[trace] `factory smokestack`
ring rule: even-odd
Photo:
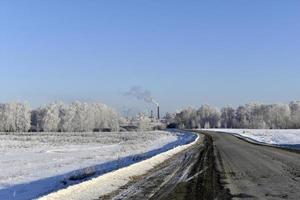
[[[151,103],[157,106],[157,115],[158,121],[160,118],[160,109],[159,104],[152,96],[151,92],[142,88],[139,86],[133,86],[129,91],[124,93],[125,96],[131,96],[135,97],[140,100],[142,100],[148,103]]]

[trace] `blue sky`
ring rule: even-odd
[[[0,102],[4,102],[17,100],[30,102],[33,107],[59,99],[69,102],[75,100],[100,101],[121,109],[131,107],[144,109],[150,106],[122,94],[132,86],[139,85],[151,91],[156,99],[161,103],[163,111],[170,111],[190,105],[210,104],[216,106],[230,105],[234,106],[252,101],[269,103],[286,102],[300,99],[300,1],[296,0],[283,1],[279,0],[243,0],[213,1],[139,0],[79,1],[73,0],[21,1],[1,0],[0,5]]]

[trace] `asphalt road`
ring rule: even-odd
[[[252,144],[225,133],[219,133],[211,132],[208,134],[212,136],[218,169],[222,175],[225,187],[229,189],[233,199],[271,199],[269,200],[283,199],[300,200],[300,154],[298,153],[271,147]]]
[[[117,191],[99,198],[101,200],[106,200],[110,199],[119,200],[139,200],[143,199],[156,200],[203,200],[218,199],[227,200],[229,196],[218,181],[219,180],[219,176],[214,167],[214,158],[212,141],[210,137],[205,137],[202,135],[201,139],[193,146],[186,150],[177,154],[163,163],[156,167],[145,175],[138,177],[133,177],[131,182]]]
[[[202,140],[187,150],[176,155],[164,163],[156,167],[147,174],[140,177],[133,177],[131,183],[108,195],[98,198],[102,200],[111,199],[119,200],[123,199],[138,200],[142,199],[159,200],[206,200],[253,199],[272,200],[283,199],[300,200],[300,155],[299,153],[278,148],[253,144],[225,133],[207,132],[199,132],[205,135]]]

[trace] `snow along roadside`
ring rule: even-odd
[[[151,158],[118,170],[103,175],[97,178],[78,184],[48,195],[38,199],[43,200],[90,200],[99,198],[99,197],[110,193],[116,190],[130,182],[132,176],[140,176],[146,173],[157,165],[162,163],[176,154],[188,148],[197,143],[200,136],[198,135],[194,142],[185,145],[179,146],[166,152],[162,153]]]
[[[201,130],[212,131],[228,133],[238,135],[246,139],[249,139],[253,141],[251,142],[256,142],[265,144],[276,145],[296,145],[300,144],[300,130],[298,129],[199,129]]]

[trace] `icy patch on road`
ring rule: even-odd
[[[151,158],[132,165],[104,175],[94,179],[82,183],[77,185],[72,186],[66,189],[50,194],[47,196],[40,198],[40,200],[87,200],[98,199],[99,197],[110,193],[129,183],[134,176],[140,176],[146,173],[154,167],[162,163],[176,154],[188,148],[193,145],[199,140],[199,135],[195,140],[195,141],[189,144],[179,146],[168,151],[155,156]]]

